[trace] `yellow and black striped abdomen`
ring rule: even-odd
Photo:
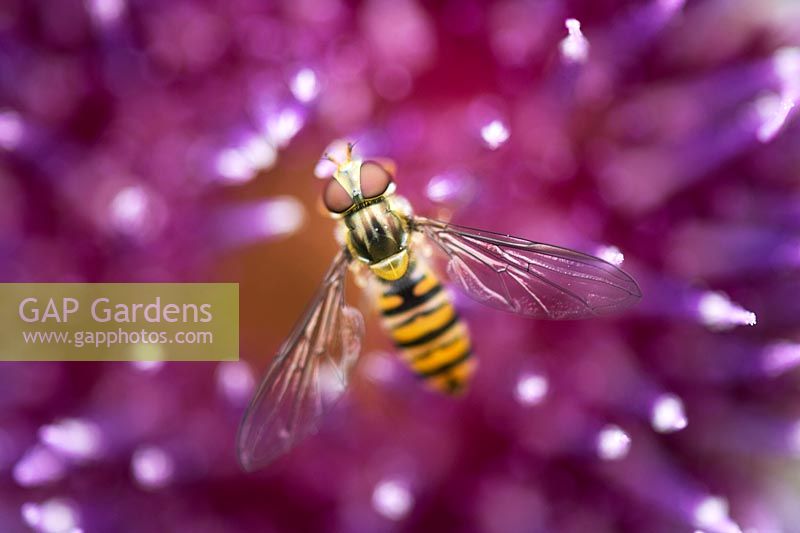
[[[471,345],[467,328],[456,312],[448,294],[434,273],[420,261],[414,261],[405,276],[397,281],[380,283],[379,308],[385,325],[396,345],[402,350],[404,358],[416,374],[432,387],[443,392],[454,394],[463,391],[475,367],[475,362],[471,352]]]

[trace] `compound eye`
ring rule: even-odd
[[[379,196],[384,193],[392,182],[392,177],[383,166],[373,161],[366,161],[361,165],[360,174],[360,180],[362,193],[365,198],[373,198]]]
[[[334,213],[341,213],[347,210],[353,205],[353,200],[346,190],[334,179],[330,179],[329,183],[327,184],[323,194],[323,203],[328,210]]]

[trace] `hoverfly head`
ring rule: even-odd
[[[392,173],[378,161],[356,159],[352,158],[352,143],[348,143],[347,147],[346,160],[341,163],[328,154],[324,156],[338,166],[323,193],[323,204],[330,214],[336,217],[341,216],[352,210],[357,210],[359,207],[393,193],[395,189]]]

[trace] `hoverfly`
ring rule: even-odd
[[[468,295],[486,305],[530,317],[561,320],[592,317],[619,311],[637,302],[642,295],[636,281],[615,266],[594,256],[513,236],[462,227],[414,215],[408,201],[396,194],[393,164],[352,158],[353,144],[348,144],[344,163],[327,156],[337,166],[321,197],[326,211],[338,221],[337,235],[341,246],[313,300],[278,353],[259,386],[243,418],[237,440],[240,463],[247,471],[262,467],[290,449],[295,442],[315,430],[320,418],[332,406],[331,379],[340,393],[347,385],[348,373],[359,352],[364,328],[362,313],[344,302],[344,281],[348,267],[368,276],[384,325],[409,366],[427,385],[446,393],[462,392],[475,368],[468,330],[424,254],[419,252],[421,239],[431,241],[446,254],[448,277]]]

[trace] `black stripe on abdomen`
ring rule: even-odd
[[[454,311],[452,317],[444,324],[432,330],[428,331],[413,339],[405,341],[396,341],[396,345],[401,348],[410,348],[420,346],[432,342],[443,335],[459,321],[459,317]],[[427,319],[426,313],[419,313],[413,318],[423,320]]]
[[[442,289],[441,285],[437,284],[434,288],[422,295],[418,296],[413,293],[414,284],[393,294],[402,298],[402,302],[399,306],[381,311],[384,316],[394,316],[399,314],[416,308],[424,304],[439,293]],[[387,297],[389,294],[385,294]]]
[[[418,376],[422,378],[430,378],[444,374],[448,371],[457,367],[468,360],[472,356],[471,349],[467,349],[454,359],[432,369],[420,372],[418,372]]]

